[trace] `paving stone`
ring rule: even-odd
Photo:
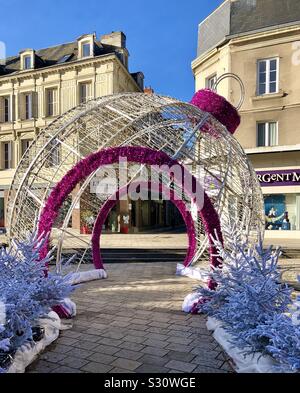
[[[170,335],[170,331],[168,329],[164,328],[157,327],[153,326],[149,326],[148,328],[147,326],[147,334],[148,332],[151,333],[155,333],[165,335]]]
[[[54,352],[65,354],[69,352],[72,348],[72,347],[60,344],[57,344],[55,341],[54,344],[53,344],[47,348],[49,352],[50,349],[53,353]]]
[[[121,340],[126,334],[126,329],[123,329],[123,331],[117,330],[119,331],[113,330],[110,326],[110,328],[103,332],[102,332],[101,336],[104,337],[116,340]]]
[[[61,366],[51,371],[51,373],[81,373],[81,371],[77,369],[66,366]]]
[[[167,340],[169,337],[170,336],[156,333],[149,333],[147,336],[148,339],[158,340],[163,341]]]
[[[101,336],[103,331],[106,329],[99,329],[95,327],[91,328],[88,328],[86,331],[86,333],[90,335],[94,335]],[[106,328],[107,330],[107,327]]]
[[[152,326],[162,328],[168,328],[169,326],[169,324],[165,322],[152,321],[154,322],[150,322],[149,325],[150,326]]]
[[[85,359],[92,355],[93,353],[92,351],[80,348],[73,348],[72,350],[68,352],[68,356],[71,356],[82,359]]]
[[[122,368],[128,370],[135,371],[141,364],[140,362],[133,360],[123,358],[119,358],[110,364],[118,368]]]
[[[192,362],[196,355],[195,355],[191,353],[175,351],[169,351],[166,357],[172,360],[177,360],[187,362]]]
[[[81,337],[81,333],[77,331],[71,330],[67,330],[63,331],[60,337],[60,338],[62,337],[77,338]]]
[[[120,348],[107,345],[99,344],[101,345],[97,345],[93,350],[93,351],[101,353],[111,355],[113,355],[120,350],[118,349]]]
[[[165,366],[166,368],[173,369],[189,373],[193,371],[196,367],[196,364],[193,364],[186,362],[176,360],[172,360],[165,364]]]
[[[164,357],[155,356],[147,354],[144,354],[143,356],[139,358],[139,361],[144,364],[148,364],[158,366],[164,366],[169,360],[168,358]]]
[[[171,344],[167,345],[166,349],[181,352],[185,352],[190,353],[192,351],[193,347],[181,344],[175,343],[169,343]]]
[[[130,350],[126,349],[122,349],[114,355],[117,357],[119,357],[133,360],[137,360],[143,356],[143,353]]]
[[[108,372],[114,374],[120,374],[118,373],[123,374],[134,373],[136,372],[120,368],[114,368],[110,371]]]
[[[84,349],[89,350],[93,350],[94,346],[95,348],[95,343],[93,342],[81,340],[76,343],[76,348]]]
[[[209,346],[205,347],[201,346],[197,346],[191,350],[191,354],[192,352],[193,354],[209,358],[217,358],[217,356],[221,353],[219,352],[214,350],[210,347]]]
[[[150,346],[158,348],[163,348],[167,346],[168,344],[168,342],[167,341],[163,341],[151,339],[147,339],[144,343],[144,345]]]
[[[137,373],[145,373],[158,374],[162,374],[170,372],[168,371],[170,370],[166,368],[161,366],[157,366],[149,364],[143,364],[134,371]]]
[[[99,363],[95,362],[89,362],[89,363],[84,366],[83,366],[81,370],[91,373],[105,373],[109,372],[113,368],[112,366]]]
[[[122,327],[126,328],[127,327],[130,325],[130,322],[120,321],[119,320],[111,322],[110,326],[111,324],[111,326]]]
[[[131,335],[128,335],[122,338],[124,339],[122,340],[127,341],[140,344],[144,342],[146,338],[144,337],[139,337]]]
[[[193,371],[193,373],[228,373],[228,371],[211,367],[203,366],[199,365],[201,366],[197,366]]]
[[[132,329],[127,329],[128,336],[129,335],[135,337],[145,337],[147,335],[147,331],[136,330]]]
[[[133,318],[131,321],[131,323],[137,325],[141,325],[143,326],[148,324],[149,323],[149,319],[146,320],[146,319]]]
[[[101,353],[97,352],[99,353],[95,353],[89,356],[88,359],[89,360],[93,362],[98,362],[104,364],[109,364],[113,362],[116,358],[115,356],[105,354]]]
[[[103,344],[109,346],[113,346],[117,347],[121,345],[123,342],[123,340],[109,338],[105,337],[101,337],[98,341],[99,344]]]
[[[188,338],[173,336],[171,336],[167,338],[167,342],[168,341],[171,343],[176,343],[186,345],[192,344],[190,343],[194,340]]]
[[[88,361],[72,356],[68,356],[60,361],[59,360],[59,364],[69,367],[77,369],[79,369],[83,366],[88,363]]]
[[[200,365],[217,368],[220,368],[224,362],[219,360],[210,358],[203,356],[197,356],[193,359],[193,363]]]
[[[69,346],[73,346],[76,342],[77,344],[78,339],[66,337],[59,337],[56,341],[56,343]]]
[[[141,352],[152,355],[156,355],[162,357],[166,355],[166,354],[170,351],[165,349],[160,348],[156,348],[151,346],[145,346],[141,351]]]
[[[133,351],[137,351],[135,352],[141,351],[144,347],[144,345],[130,342],[125,341],[119,344],[119,348],[132,350]]]

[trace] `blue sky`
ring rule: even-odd
[[[22,49],[27,48],[39,49],[58,44],[72,41],[82,34],[96,32],[97,36],[114,31],[123,30],[127,37],[127,46],[131,54],[129,66],[131,72],[142,70],[146,77],[145,84],[152,86],[157,93],[173,96],[182,100],[190,100],[194,90],[194,81],[190,64],[196,56],[198,23],[203,19],[223,1],[221,0],[96,0],[8,0],[0,0],[1,19],[0,30],[0,40],[5,43],[8,56],[16,54]]]

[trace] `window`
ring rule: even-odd
[[[213,90],[215,86],[215,84],[217,80],[217,76],[215,73],[214,75],[206,79],[206,88]]]
[[[82,57],[86,57],[91,56],[91,47],[90,43],[83,43],[82,46]]]
[[[263,60],[258,61],[258,95],[277,93],[279,89],[279,60],[278,58],[269,59]]]
[[[33,115],[32,110],[32,95],[31,93],[27,93],[24,95],[25,107],[25,120],[32,119]]]
[[[12,159],[12,142],[3,142],[2,145],[3,166],[4,169],[10,169],[12,166],[11,157]]]
[[[50,142],[46,149],[47,155],[47,159],[46,166],[49,167],[58,166],[60,162],[60,143],[54,140]]]
[[[31,57],[30,55],[25,55],[27,56],[24,56],[23,60],[24,64],[23,62],[24,66],[24,69],[28,69],[32,68],[32,64]]]
[[[46,89],[46,116],[56,116],[57,114],[57,89]]]
[[[36,92],[30,91],[31,92],[26,92],[22,93],[19,95],[18,108],[19,119],[22,120],[30,120],[37,116],[37,94]]]
[[[8,97],[4,97],[3,101],[4,107],[4,122],[9,122],[10,120],[10,98]]]
[[[257,128],[257,145],[258,147],[269,146],[274,146],[278,145],[278,126],[277,122],[267,122],[263,123],[258,123]]]
[[[92,98],[91,95],[91,83],[89,82],[87,83],[80,83],[79,86],[79,99],[80,103],[85,103]]]
[[[32,139],[23,139],[25,140],[21,140],[21,155],[23,156],[26,151],[31,143],[32,141]]]

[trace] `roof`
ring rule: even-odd
[[[198,50],[198,57],[221,43],[229,39],[233,36],[251,33],[261,30],[271,30],[283,25],[300,25],[300,0],[226,0],[211,14],[199,25]]]
[[[35,69],[39,69],[51,66],[58,64],[67,63],[78,59],[78,45],[77,41],[72,42],[54,46],[48,48],[42,49],[35,51]],[[6,58],[4,65],[0,66],[0,75],[4,75],[14,73],[20,71],[20,55]],[[119,48],[109,45],[103,44],[99,41],[95,41],[95,45],[94,52],[96,57],[101,55],[115,53]]]

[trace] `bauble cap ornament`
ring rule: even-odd
[[[244,100],[244,86],[240,78],[234,74],[224,74],[217,80],[213,88],[213,90],[209,89],[203,89],[198,91],[193,97],[190,103],[203,111],[209,113],[216,118],[219,122],[223,124],[231,134],[234,134],[236,130],[240,124],[240,116],[238,110],[241,106]],[[220,82],[224,79],[230,77],[236,79],[240,83],[241,89],[241,96],[240,101],[237,108],[236,108],[223,97],[217,94],[214,90]]]

